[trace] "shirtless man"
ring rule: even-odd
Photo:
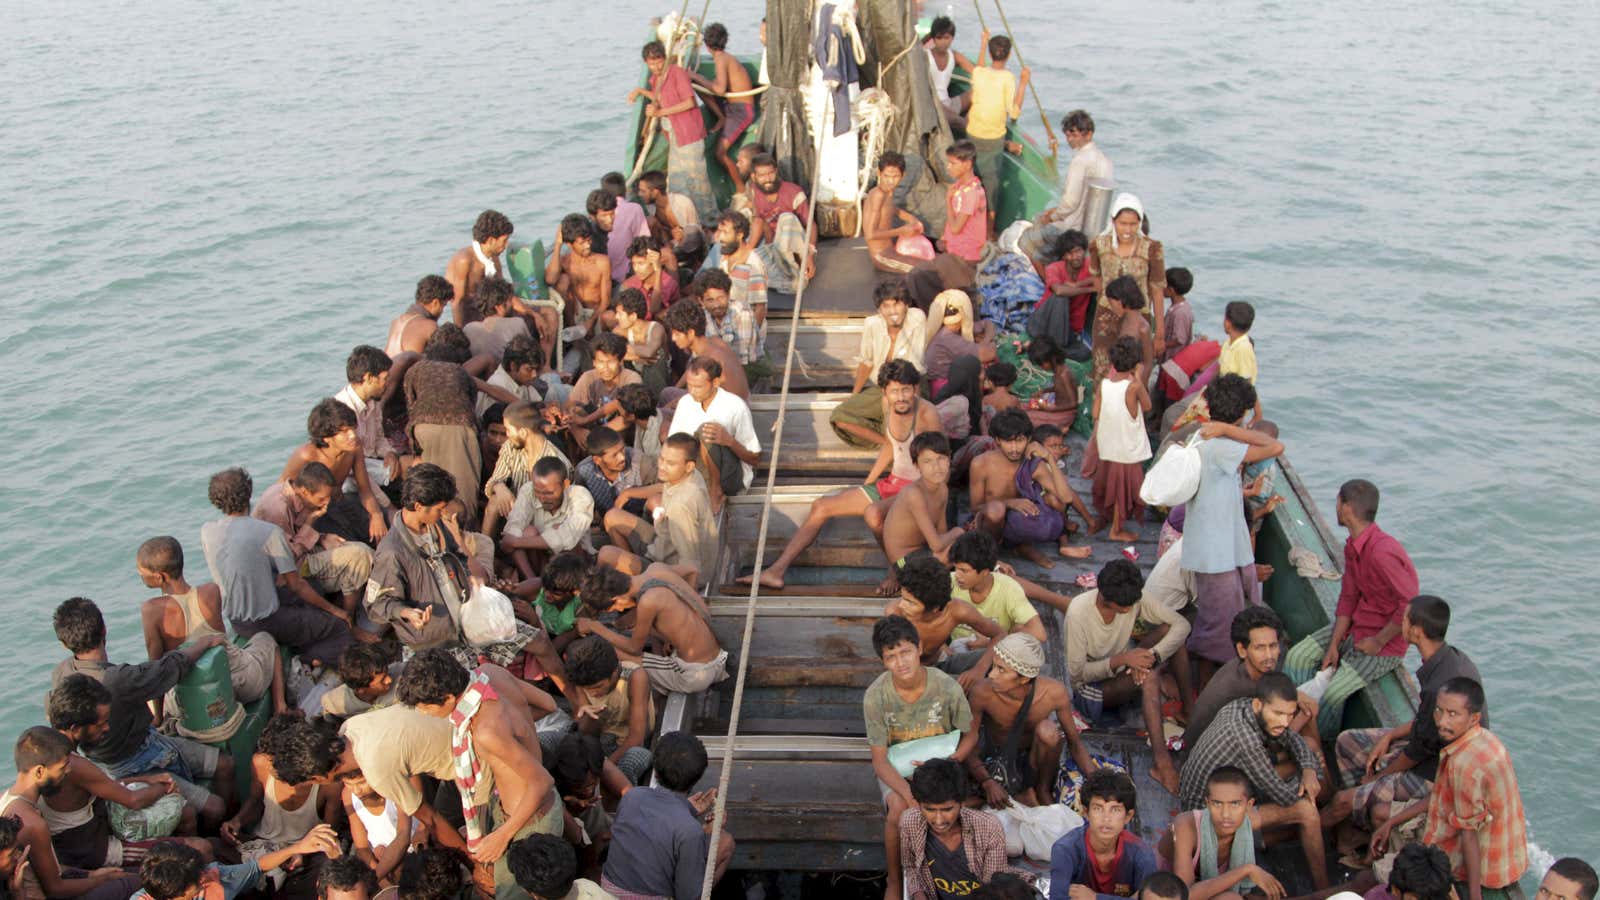
[[[136,569],[144,586],[163,591],[162,595],[146,600],[141,606],[141,625],[149,659],[156,660],[194,638],[212,634],[225,634],[226,629],[221,611],[221,589],[215,582],[192,587],[184,578],[184,559],[181,544],[171,536],[160,536],[145,541],[137,552]],[[261,695],[266,675],[269,679],[274,713],[283,712],[287,707],[282,660],[276,641],[267,632],[257,632],[243,648],[225,643],[236,699],[243,703],[252,702]]]
[[[562,219],[557,234],[557,241],[546,267],[546,281],[564,298],[563,324],[570,326],[579,323],[578,309],[583,308],[586,328],[592,333],[601,311],[610,306],[613,281],[610,256],[594,251],[594,227],[586,216],[571,214]],[[553,346],[552,342],[545,356],[552,358]],[[562,252],[570,247],[570,253]]]
[[[404,352],[421,353],[437,328],[437,322],[447,303],[451,302],[454,290],[449,281],[439,275],[428,275],[420,279],[415,289],[413,305],[390,323],[384,351],[391,359]],[[391,382],[398,382],[398,376],[391,376]]]
[[[1120,276],[1107,284],[1104,293],[1104,301],[1108,309],[1119,320],[1118,337],[1131,337],[1139,344],[1141,357],[1135,380],[1139,383],[1146,383],[1152,368],[1155,349],[1151,327],[1144,314],[1145,300],[1136,281],[1130,276]]]
[[[780,590],[784,587],[783,575],[798,556],[816,540],[826,521],[836,517],[863,517],[875,532],[881,531],[891,503],[900,492],[919,477],[915,451],[916,439],[924,433],[942,434],[942,424],[933,404],[918,397],[916,389],[922,377],[915,366],[903,360],[894,360],[880,368],[879,379],[884,401],[885,441],[862,486],[848,488],[822,497],[813,502],[805,520],[793,535],[777,560],[755,576],[741,576],[737,582],[747,585],[757,576],[762,586]]]
[[[501,255],[505,250],[513,231],[513,225],[507,217],[494,210],[486,210],[477,217],[472,230],[472,243],[454,254],[446,266],[445,277],[451,284],[455,323],[461,327],[480,318],[466,301],[473,293],[478,283],[485,275],[505,277],[505,267]]]
[[[1081,739],[1073,718],[1070,692],[1064,683],[1040,674],[1045,658],[1044,646],[1034,635],[1018,632],[1006,636],[995,645],[993,663],[987,677],[974,682],[966,693],[973,715],[972,732],[979,735],[979,752],[968,756],[966,764],[975,781],[981,786],[987,804],[997,808],[1010,806],[1012,800],[1030,807],[1048,803],[1055,782],[1063,737],[1080,772],[1086,775],[1096,767]],[[985,759],[1001,756],[1012,728],[1020,727],[1017,755],[1008,766],[1021,776],[1023,784],[1004,785],[985,768]],[[1022,722],[1017,721],[1025,701],[1029,704]]]
[[[997,448],[981,455],[971,463],[969,493],[974,525],[1002,537],[1005,542],[1015,545],[1023,557],[1045,568],[1053,568],[1054,562],[1044,557],[1033,545],[1034,541],[1057,540],[1059,553],[1066,558],[1085,558],[1093,552],[1091,547],[1074,548],[1069,545],[1065,530],[1063,514],[1043,499],[1046,492],[1059,496],[1075,496],[1065,484],[1065,476],[1056,467],[1037,457],[1028,457],[1026,451],[1033,425],[1024,410],[1012,409],[998,413],[990,423],[990,435],[997,441]],[[1018,472],[1024,465],[1032,469],[1030,486],[1038,501],[1019,495]]]
[[[12,863],[19,870],[25,860],[44,895],[52,900],[65,900],[93,893],[96,897],[121,897],[131,895],[139,886],[138,878],[115,867],[98,868],[79,877],[66,877],[55,853],[49,827],[37,809],[43,798],[58,793],[67,783],[72,741],[52,728],[36,726],[24,731],[16,742],[14,755],[17,779],[0,797],[0,816],[16,817],[21,824],[14,847],[19,849],[22,859]]]
[[[882,271],[904,274],[910,272],[916,260],[901,256],[895,250],[895,239],[924,234],[924,227],[921,221],[895,204],[894,195],[904,176],[906,163],[903,155],[893,151],[884,151],[877,161],[877,184],[866,196],[862,220],[864,235],[874,267]]]
[[[695,590],[670,567],[657,564],[647,567],[641,575],[631,577],[611,567],[599,566],[586,581],[580,595],[586,611],[592,614],[611,609],[620,603],[637,602],[632,636],[618,632],[590,618],[581,616],[575,620],[580,636],[599,635],[615,647],[623,661],[640,664],[645,670],[655,691],[697,694],[726,678],[727,650],[721,649],[709,623],[710,612]],[[646,641],[653,636],[671,648],[668,656],[645,651]]]
[[[706,334],[706,315],[702,306],[697,302],[685,299],[671,306],[662,318],[662,324],[668,331],[673,344],[693,357],[706,357],[716,360],[721,366],[720,387],[748,403],[750,396],[750,387],[742,364],[733,348],[721,339]],[[687,388],[688,370],[679,380],[676,387]]]
[[[563,807],[542,761],[535,721],[556,709],[555,701],[545,692],[521,680],[499,666],[483,663],[470,673],[447,651],[436,648],[417,653],[406,665],[397,684],[398,698],[428,716],[451,720],[459,772],[465,755],[473,772],[484,766],[492,775],[497,800],[491,809],[475,809],[467,824],[468,848],[476,864],[474,875],[482,889],[491,881],[496,896],[504,900],[520,896],[503,855],[511,842],[536,833],[561,835],[564,823]],[[471,783],[463,785],[458,774],[458,788],[470,797]],[[469,749],[462,751],[462,736],[470,737]],[[458,723],[453,716],[466,717]]]
[[[336,485],[342,485],[347,478],[354,477],[360,504],[366,513],[365,536],[375,545],[388,531],[386,518],[373,490],[357,428],[356,414],[347,406],[332,398],[324,398],[313,409],[307,421],[307,430],[310,440],[292,453],[280,477],[281,482],[291,482],[309,462],[319,462],[328,468]],[[347,533],[339,536],[352,540],[360,540],[364,535]],[[330,510],[340,505],[343,496],[334,497]],[[350,528],[340,530],[355,530],[352,522]]]
[[[941,432],[921,433],[913,440],[910,451],[919,474],[917,479],[900,491],[892,501],[884,518],[880,540],[889,563],[889,573],[878,589],[879,596],[891,596],[900,590],[899,566],[914,551],[925,548],[941,561],[945,560],[949,546],[964,532],[961,528],[946,528],[950,450],[948,441]]]
[[[885,615],[901,615],[912,623],[919,634],[922,663],[955,676],[964,692],[986,675],[993,660],[994,646],[1005,634],[996,622],[984,616],[970,603],[952,597],[948,566],[926,551],[919,551],[906,559],[900,566],[900,597],[886,606]],[[952,652],[948,646],[952,631],[962,624],[990,639],[990,645],[982,650]]]

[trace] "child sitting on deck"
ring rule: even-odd
[[[988,424],[995,414],[1004,410],[1017,408],[1022,405],[1022,400],[1010,391],[1018,376],[1016,367],[1010,363],[995,362],[988,365],[983,371],[983,384],[984,430],[987,431]]]
[[[703,600],[674,568],[657,564],[632,577],[609,566],[600,566],[586,579],[581,595],[586,614],[592,615],[634,604],[635,612],[632,634],[624,634],[582,615],[575,622],[580,635],[598,634],[616,648],[620,658],[643,665],[654,688],[661,692],[699,693],[726,678],[727,651],[721,648],[709,624],[710,613]],[[668,656],[645,651],[646,644],[653,636],[671,648]]]
[[[1144,507],[1139,495],[1143,479],[1143,463],[1152,456],[1143,416],[1151,407],[1151,401],[1143,383],[1136,379],[1139,362],[1139,349],[1134,339],[1123,336],[1110,349],[1111,373],[1099,383],[1094,400],[1094,437],[1099,458],[1094,478],[1093,499],[1099,518],[1092,530],[1096,531],[1110,518],[1110,540],[1126,543],[1137,541],[1139,536],[1127,528],[1127,523],[1140,517]]]
[[[643,667],[622,664],[614,648],[599,636],[590,636],[571,644],[565,655],[566,671],[586,703],[574,713],[579,733],[597,735],[610,762],[618,767],[632,784],[639,784],[650,766],[651,754],[646,744],[655,725],[656,712],[649,679]]]
[[[899,565],[900,597],[886,606],[885,615],[902,615],[915,626],[919,635],[923,663],[958,677],[964,691],[973,682],[987,674],[992,658],[992,643],[1007,634],[998,623],[982,614],[968,601],[953,598],[949,568],[926,551],[917,551]],[[952,652],[949,646],[951,635],[958,626],[966,626],[987,639],[982,649]]]
[[[337,672],[340,683],[321,696],[320,707],[325,716],[342,719],[376,708],[392,705],[397,702],[393,686],[395,681],[390,668],[398,661],[398,646],[392,642],[353,644],[340,655]]]
[[[1084,824],[1056,840],[1051,852],[1051,882],[1049,900],[1067,900],[1081,895],[1074,888],[1081,886],[1098,898],[1133,898],[1147,878],[1159,870],[1156,853],[1136,835],[1127,829],[1137,810],[1136,787],[1131,777],[1123,772],[1102,768],[1088,775],[1080,786],[1079,797],[1085,812]]]
[[[1036,425],[1052,424],[1064,429],[1070,428],[1076,419],[1081,399],[1076,379],[1066,363],[1065,351],[1054,339],[1042,336],[1032,340],[1026,350],[1030,363],[1053,375],[1051,390],[1036,394],[1027,404],[1028,418]]]
[[[397,877],[400,864],[410,850],[428,842],[427,828],[411,816],[402,811],[394,801],[384,798],[358,771],[343,777],[342,801],[350,827],[351,852],[373,870],[380,883],[392,884]]]

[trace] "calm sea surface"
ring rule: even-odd
[[[550,235],[605,170],[622,167],[626,106],[646,18],[670,8],[642,2],[397,4],[85,3],[12,3],[0,17],[0,258],[3,262],[0,417],[7,447],[0,496],[6,639],[0,647],[0,741],[43,719],[39,703],[49,667],[61,657],[48,615],[67,596],[92,596],[108,612],[113,659],[141,658],[133,552],[144,537],[171,532],[190,550],[190,573],[205,581],[198,540],[209,473],[239,463],[267,483],[299,441],[310,405],[341,387],[343,356],[358,342],[379,343],[420,275],[441,270],[486,205],[510,214],[521,238]],[[1450,634],[1483,669],[1497,728],[1514,753],[1537,845],[1556,855],[1600,852],[1600,794],[1592,758],[1600,739],[1595,601],[1596,413],[1597,162],[1600,7],[1587,0],[1521,6],[1477,0],[1414,3],[1142,2],[1072,6],[1008,0],[1008,11],[1052,121],[1076,106],[1091,110],[1123,187],[1141,194],[1170,260],[1196,272],[1193,299],[1201,329],[1217,335],[1227,299],[1254,303],[1263,400],[1327,516],[1340,481],[1365,476],[1383,488],[1382,526],[1406,542],[1427,590],[1449,598],[1457,614]],[[761,6],[749,0],[713,4],[740,53],[751,51]],[[957,6],[958,47],[974,54],[978,27],[970,7]],[[1040,132],[1031,99],[1023,123]]]

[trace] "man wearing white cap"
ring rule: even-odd
[[[1047,797],[1056,777],[1063,738],[1081,772],[1092,772],[1093,764],[1076,728],[1072,714],[1070,693],[1065,683],[1039,674],[1046,658],[1043,646],[1033,635],[1017,631],[1002,638],[993,645],[993,664],[987,677],[975,682],[967,694],[972,711],[972,731],[978,733],[979,751],[966,757],[967,766],[991,806],[1006,807],[1015,799],[1030,806]]]

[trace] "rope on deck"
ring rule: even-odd
[[[814,254],[815,213],[822,165],[822,131],[818,129],[813,176],[808,199],[807,239],[800,263],[800,282],[795,295],[769,463],[755,555],[757,570],[749,591],[730,718],[725,740],[700,900],[710,900],[716,874],[715,865],[725,818],[726,797],[730,783],[744,691],[751,654],[750,649],[760,584],[759,577],[768,535],[770,515],[791,380],[798,330],[805,292],[810,280],[805,271]],[[827,96],[822,122],[828,121],[832,105],[832,93]]]

